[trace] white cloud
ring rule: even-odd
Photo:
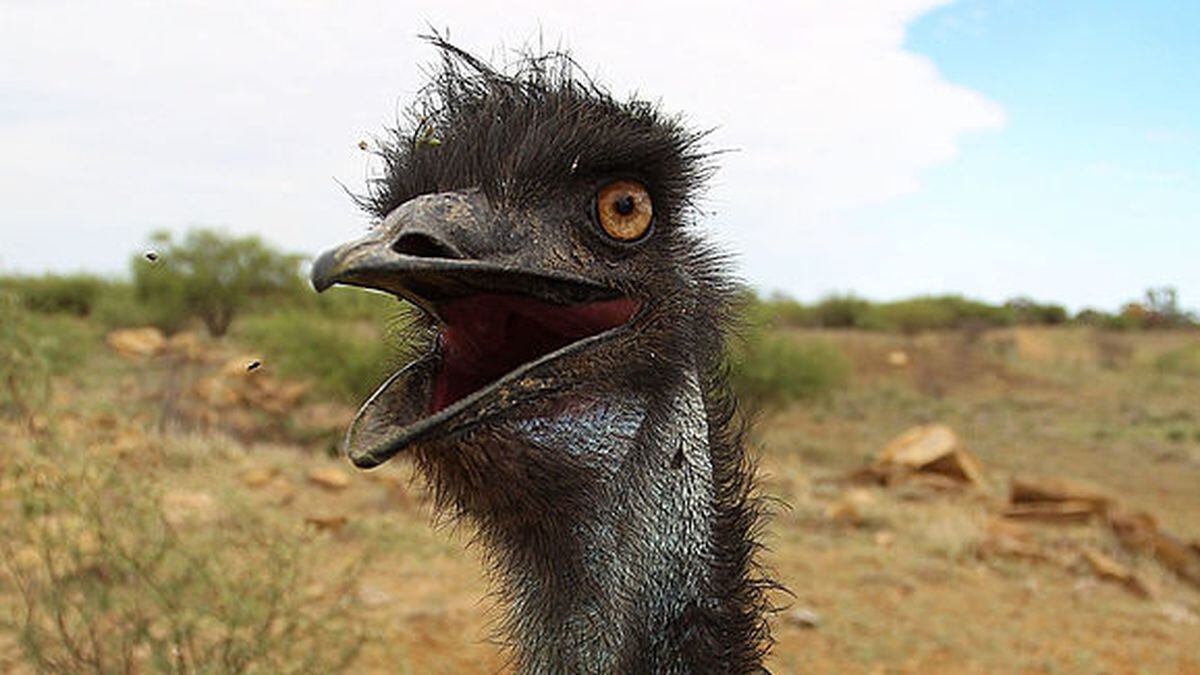
[[[261,233],[293,250],[313,252],[354,234],[364,223],[333,179],[359,188],[368,166],[354,144],[387,124],[420,83],[420,67],[435,55],[415,37],[429,26],[449,26],[456,42],[484,54],[537,39],[570,47],[580,62],[619,93],[637,91],[687,115],[697,127],[717,127],[713,145],[739,151],[725,155],[708,205],[718,214],[710,221],[720,237],[742,251],[749,278],[766,286],[798,290],[812,285],[795,274],[797,256],[838,250],[847,240],[837,225],[857,209],[918,190],[922,169],[953,160],[963,134],[1002,127],[1004,112],[978,94],[946,82],[929,61],[903,50],[904,27],[942,0],[761,3],[513,2],[424,1],[373,5],[317,2],[175,3],[7,3],[0,13],[0,266],[26,270],[87,268],[117,271],[150,229],[205,223]]]

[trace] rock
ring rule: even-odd
[[[1086,482],[1072,479],[1038,476],[1013,476],[1010,485],[1010,500],[1011,504],[1056,503],[1070,502],[1090,504],[1097,515],[1104,515],[1114,503],[1112,498],[1105,494],[1099,487]]]
[[[819,614],[810,608],[802,607],[789,611],[785,616],[785,620],[790,624],[797,627],[805,629],[815,629],[819,627],[821,619]]]
[[[1045,502],[1016,504],[1008,507],[1002,512],[1004,517],[1017,520],[1034,521],[1057,524],[1082,524],[1091,521],[1093,517],[1097,515],[1095,504],[1091,502],[1081,501],[1064,501],[1060,502]]]
[[[989,555],[1017,558],[1040,561],[1047,561],[1051,558],[1038,544],[1027,527],[1021,524],[1001,519],[993,518],[988,522],[983,540],[980,544],[979,552],[985,557]]]
[[[1192,546],[1161,530],[1155,518],[1147,513],[1139,512],[1130,514],[1117,513],[1110,516],[1109,523],[1114,533],[1123,546],[1136,553],[1150,554],[1161,564],[1181,579],[1200,588],[1200,553]]]
[[[858,527],[866,524],[868,519],[867,512],[876,500],[874,495],[866,489],[856,488],[846,492],[841,499],[827,507],[825,511],[826,517],[836,523]]]
[[[1110,513],[1109,524],[1111,529],[1125,548],[1138,553],[1152,553],[1158,530],[1157,520],[1149,513],[1143,512],[1125,513]]]
[[[892,464],[918,469],[953,453],[961,444],[954,431],[947,426],[939,424],[929,424],[910,428],[889,442],[877,459],[877,463]]]
[[[1154,594],[1146,581],[1134,574],[1131,569],[1112,558],[1098,551],[1091,549],[1084,549],[1082,553],[1083,558],[1097,577],[1103,580],[1114,581],[1124,586],[1132,592],[1142,597],[1148,597]]]
[[[161,508],[163,516],[167,523],[175,527],[191,524],[210,524],[219,519],[219,512],[216,500],[209,494],[204,492],[181,490],[173,490],[164,494],[161,499]]]
[[[911,428],[889,442],[876,460],[875,465],[881,471],[901,469],[908,471],[938,474],[979,487],[984,487],[981,467],[977,459],[966,451],[956,433],[946,425],[931,424]]]
[[[278,468],[271,466],[261,466],[257,467],[252,467],[242,472],[240,476],[241,481],[246,487],[257,488],[262,487],[268,484],[278,473]]]
[[[122,357],[134,359],[152,357],[162,353],[166,346],[166,339],[163,334],[158,328],[151,327],[117,330],[107,334],[106,344]]]
[[[349,486],[351,481],[349,475],[344,471],[335,467],[319,467],[311,469],[307,474],[309,482],[330,490],[342,490]]]
[[[887,358],[888,365],[898,368],[903,368],[908,366],[910,362],[909,354],[901,350],[895,350],[888,353]]]
[[[344,515],[336,515],[326,514],[324,515],[310,515],[305,517],[304,521],[307,525],[311,526],[320,531],[326,531],[337,534],[348,522],[348,517]]]
[[[190,331],[184,331],[175,334],[166,340],[165,349],[166,353],[176,356],[188,361],[200,362],[206,358],[206,352],[198,335]]]

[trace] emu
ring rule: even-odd
[[[377,221],[366,237],[321,254],[311,269],[317,291],[342,283],[389,292],[421,309],[423,355],[389,378],[364,404],[346,436],[347,454],[358,468],[371,468],[403,452],[429,481],[438,508],[472,522],[481,536],[507,610],[502,629],[522,673],[758,673],[771,642],[767,621],[771,581],[755,561],[762,509],[722,363],[737,290],[726,257],[695,232],[696,199],[713,167],[703,136],[642,100],[620,101],[583,76],[565,54],[525,55],[514,68],[497,68],[433,35],[441,60],[404,121],[375,146],[386,170],[358,200]]]

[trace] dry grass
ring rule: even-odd
[[[827,400],[789,408],[762,422],[754,441],[763,458],[766,489],[791,504],[771,525],[769,563],[796,596],[779,600],[817,612],[821,620],[814,630],[780,615],[774,621],[778,643],[770,667],[780,673],[1200,672],[1200,627],[1186,621],[1200,612],[1200,594],[1151,561],[1128,555],[1102,528],[1034,528],[1035,546],[1060,555],[1051,562],[990,554],[986,543],[1010,474],[1030,471],[1092,480],[1132,507],[1156,513],[1165,528],[1188,540],[1200,539],[1200,393],[1194,377],[1155,367],[1159,356],[1197,340],[1187,333],[1122,334],[1129,355],[1110,364],[1089,331],[1017,329],[974,335],[952,334],[917,336],[824,332],[854,363],[852,382]],[[0,520],[6,548],[0,590],[0,672],[99,670],[103,672],[494,672],[503,668],[503,653],[487,639],[496,615],[476,552],[464,546],[470,532],[430,527],[431,513],[403,463],[366,474],[288,445],[247,444],[213,433],[160,433],[154,399],[159,383],[140,366],[96,351],[70,379],[59,380],[38,419],[0,418]],[[894,434],[929,420],[949,423],[984,464],[988,485],[982,493],[870,488],[850,496],[841,476],[871,459]],[[1070,556],[1086,545],[1129,565],[1157,589],[1149,600],[1096,577]],[[325,489],[307,478],[316,468],[346,470],[349,486]],[[905,367],[889,366],[888,355],[901,349],[910,357]],[[854,518],[836,514],[848,498],[856,503]]]

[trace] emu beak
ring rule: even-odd
[[[370,235],[320,254],[311,268],[311,283],[318,293],[338,283],[385,291],[416,304],[435,316],[437,302],[480,293],[525,295],[561,305],[616,297],[615,291],[584,277],[547,267],[542,252],[515,234],[513,225],[496,216],[484,197],[474,190],[420,196],[396,208]]]
[[[481,192],[473,190],[421,196],[396,208],[370,235],[321,254],[311,268],[311,283],[319,293],[337,283],[385,291],[420,307],[438,323],[439,337],[433,351],[389,378],[364,405],[347,433],[346,448],[353,463],[364,468],[377,465],[418,441],[451,433],[552,387],[547,379],[530,376],[550,363],[609,338],[636,315],[641,304],[594,280],[553,267],[555,246],[531,246],[519,227],[497,216]]]

